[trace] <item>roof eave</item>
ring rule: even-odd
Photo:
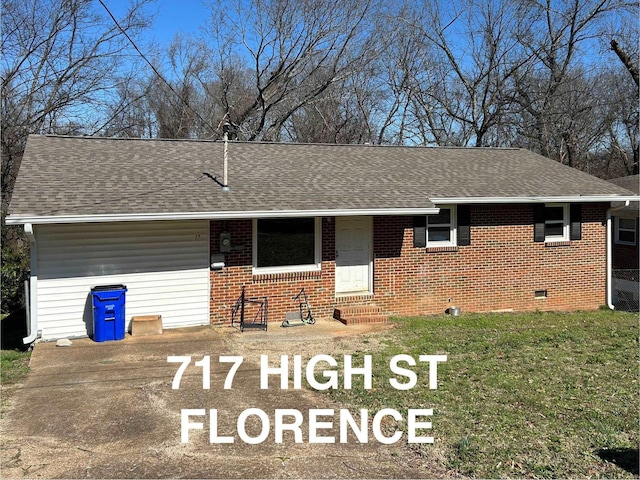
[[[317,217],[352,216],[389,216],[438,214],[439,208],[435,207],[423,207],[421,208],[393,208],[321,210],[285,210],[251,211],[203,212],[168,213],[113,214],[87,215],[64,215],[48,216],[12,214],[6,217],[6,223],[10,225],[35,224],[97,223],[139,221],[186,220],[220,220],[266,218]]]
[[[570,196],[533,196],[511,197],[446,197],[438,198],[428,197],[435,205],[451,204],[504,204],[527,203],[594,203],[605,202],[636,201],[640,200],[640,196],[610,195],[574,195]]]

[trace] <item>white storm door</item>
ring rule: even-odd
[[[372,217],[336,217],[336,236],[335,240],[336,250],[336,262],[335,281],[337,294],[370,292]]]

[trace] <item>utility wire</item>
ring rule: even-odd
[[[126,37],[133,47],[144,61],[148,64],[157,77],[169,87],[169,88],[183,104],[197,116],[203,123],[205,125],[210,128],[212,132],[218,129],[214,127],[197,112],[174,88],[160,73],[152,63],[147,58],[143,52],[139,48],[127,32],[120,24],[104,2],[102,0],[98,0],[99,2],[106,11],[122,34]]]

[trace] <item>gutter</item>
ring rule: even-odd
[[[588,203],[626,201],[640,201],[640,196],[606,195],[588,195],[584,196],[576,195],[570,196],[537,196],[515,197],[463,197],[437,198],[429,197],[430,201],[435,204],[495,204],[536,203]]]
[[[115,222],[136,221],[189,220],[220,220],[266,218],[317,217],[352,216],[385,216],[422,215],[437,214],[441,210],[437,207],[424,207],[420,208],[386,208],[364,209],[314,210],[277,210],[210,212],[164,213],[120,214],[88,215],[34,216],[8,215],[5,222],[10,225],[23,224],[27,225],[44,224],[77,223]]]
[[[7,225],[34,224],[85,223],[140,221],[184,220],[219,220],[269,218],[313,217],[356,216],[381,216],[426,215],[439,213],[438,204],[503,204],[526,203],[586,203],[628,201],[640,201],[640,196],[595,195],[587,196],[539,196],[517,197],[463,197],[425,198],[425,202],[432,203],[431,207],[411,208],[378,208],[344,209],[276,210],[202,212],[150,213],[120,214],[62,215],[7,215],[6,220]]]
[[[28,336],[23,338],[23,343],[26,345],[35,341],[38,333],[37,328],[37,278],[38,274],[37,269],[37,252],[36,239],[32,224],[26,223],[24,226],[25,233],[30,243],[30,267],[31,273],[28,281],[29,283],[27,304]]]

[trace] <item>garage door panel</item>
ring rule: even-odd
[[[93,286],[100,285],[123,284],[127,286],[125,311],[127,329],[132,316],[155,314],[162,315],[164,328],[207,324],[209,320],[209,228],[207,221],[184,222],[131,222],[124,224],[88,224],[59,226],[38,226],[36,232],[38,251],[38,280],[37,295],[38,329],[42,330],[43,338],[89,335],[92,329],[92,303],[90,291]]]

